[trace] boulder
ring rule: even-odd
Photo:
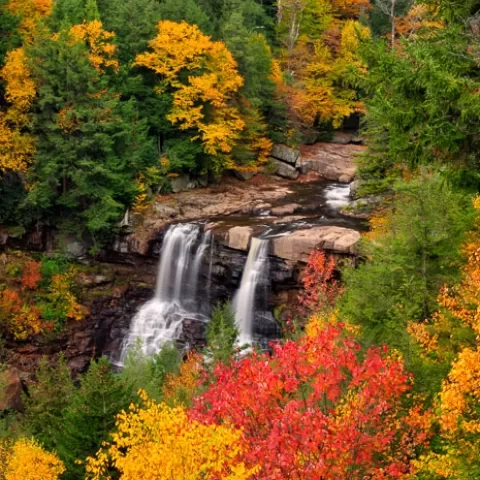
[[[248,250],[249,242],[252,235],[253,231],[252,227],[246,226],[237,226],[232,228],[228,230],[226,241],[226,245],[230,248],[238,250]]]
[[[271,214],[275,216],[280,216],[291,215],[303,207],[299,204],[295,203],[290,203],[292,204],[288,204],[281,206],[276,207],[271,210]]]
[[[85,257],[87,253],[87,247],[86,243],[77,237],[69,235],[59,235],[58,240],[57,238],[58,245],[62,251],[64,253],[72,257],[77,259]]]
[[[308,217],[301,215],[288,215],[290,216],[281,217],[273,221],[273,224],[280,224],[285,223],[285,224],[298,222],[298,221],[306,219]]]
[[[300,155],[300,151],[292,148],[285,145],[279,144],[275,144],[272,149],[271,156],[277,159],[292,165],[295,165]]]
[[[262,202],[263,203],[258,203],[253,206],[251,210],[251,212],[255,215],[265,214],[269,214],[272,206],[270,203],[266,203]]]
[[[334,132],[331,142],[334,143],[346,145],[352,142],[354,135],[352,134],[341,132]]]
[[[298,178],[300,172],[296,168],[288,164],[274,158],[271,158],[271,162],[275,165],[275,169],[274,173],[279,176],[282,177],[294,180]]]
[[[0,410],[22,410],[22,382],[16,370],[10,368],[7,370],[0,373],[1,388],[2,392],[0,396]]]
[[[242,171],[234,170],[233,172],[235,177],[243,181],[248,181],[252,179],[255,174],[255,172],[246,171]]]
[[[199,186],[204,188],[208,186],[208,173],[198,176],[197,181]]]
[[[306,263],[312,250],[318,248],[334,253],[348,255],[356,254],[357,251],[356,246],[361,237],[360,233],[354,230],[346,228],[333,226],[318,226],[308,229],[295,231],[288,235],[275,238],[272,243],[272,249],[273,255],[283,259],[296,262],[298,261]]]
[[[177,210],[170,206],[157,202],[155,202],[154,207],[155,212],[156,212],[158,217],[163,218],[175,218],[178,214]]]
[[[190,178],[188,174],[184,173],[181,174],[175,177],[171,178],[171,188],[174,193],[177,193],[188,189],[190,182]]]
[[[347,145],[327,143],[317,143],[313,145],[302,146],[302,155],[297,165],[306,165],[308,170],[316,172],[327,179],[344,183],[350,183],[353,179],[357,169],[355,160],[357,156],[365,151],[365,146],[349,144]]]
[[[158,217],[163,218],[175,218],[178,214],[177,210],[174,209],[174,208],[159,202],[155,202],[154,208],[156,213],[158,214]]]

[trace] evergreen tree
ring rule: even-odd
[[[431,28],[422,30],[411,37],[400,42],[399,51],[392,51],[383,41],[364,46],[364,55],[369,65],[369,73],[365,84],[368,97],[366,121],[369,153],[360,163],[360,175],[366,180],[365,188],[370,190],[383,189],[389,184],[383,180],[389,175],[395,178],[395,170],[401,171],[406,167],[414,168],[420,164],[441,163],[455,165],[457,174],[464,181],[480,185],[480,165],[477,153],[479,146],[477,120],[480,115],[480,99],[477,93],[480,87],[480,77],[478,69],[478,27],[473,23],[466,22],[462,25],[447,22],[443,28]]]
[[[70,402],[63,413],[63,425],[57,444],[57,450],[60,457],[67,467],[67,471],[63,477],[67,480],[76,480],[84,477],[84,465],[76,462],[78,460],[84,461],[87,456],[93,456],[108,437],[115,424],[115,415],[122,410],[126,410],[132,398],[132,388],[120,377],[112,372],[110,364],[106,359],[101,359],[96,362],[92,362],[88,371],[81,379],[79,388],[75,390]]]
[[[219,303],[213,309],[210,320],[207,327],[206,336],[207,339],[206,352],[210,360],[214,366],[217,362],[228,363],[234,354],[235,350],[235,346],[238,336],[238,329],[235,322],[235,317],[233,312],[229,303],[223,304]]]
[[[46,23],[52,31],[56,32],[66,27],[82,23],[86,18],[86,0],[55,0],[51,15],[48,18]]]
[[[11,50],[20,46],[21,40],[17,29],[20,19],[19,17],[12,14],[7,8],[8,0],[0,0],[0,30],[1,34],[0,39],[0,67],[4,65],[5,57],[6,53]],[[2,92],[0,89],[0,100]]]
[[[162,0],[158,8],[159,13],[162,20],[169,20],[177,22],[185,21],[190,24],[198,26],[203,33],[210,35],[214,33],[213,28],[212,29],[214,22],[211,20],[216,17],[209,16],[202,7],[194,0]]]
[[[340,315],[363,327],[364,340],[369,344],[390,344],[407,354],[410,342],[406,330],[407,321],[420,321],[428,317],[437,307],[436,299],[441,286],[455,278],[461,258],[459,251],[465,232],[472,224],[474,213],[469,196],[462,192],[455,191],[439,173],[423,175],[408,183],[403,182],[396,185],[396,193],[391,208],[373,223],[381,225],[375,228],[361,248],[361,254],[368,260],[355,269],[349,267],[342,272],[346,292],[340,299]]]
[[[130,65],[136,55],[144,51],[147,47],[148,43],[155,35],[156,29],[156,25],[161,18],[159,5],[156,0],[129,0],[128,2],[120,0],[99,0],[99,7],[101,16],[105,29],[115,32],[116,36],[116,44],[118,47],[118,56],[120,63],[126,70],[125,74],[130,75]]]
[[[62,32],[57,39],[45,39],[31,51],[31,56],[38,60],[33,65],[34,75],[39,86],[37,106],[33,116],[33,127],[38,139],[34,165],[28,176],[33,187],[29,192],[24,209],[33,209],[39,219],[46,217],[54,221],[62,230],[80,233],[88,231],[95,242],[102,240],[120,218],[126,206],[132,203],[137,193],[136,180],[138,174],[156,162],[153,146],[147,137],[145,123],[139,119],[134,101],[122,102],[111,85],[112,67],[98,68],[92,65],[87,46],[82,42],[73,42],[70,33]]]
[[[61,355],[55,365],[50,365],[44,357],[40,362],[36,371],[36,382],[29,387],[28,396],[24,396],[25,412],[24,417],[26,430],[49,450],[55,451],[61,442],[64,429],[63,414],[71,399],[75,388],[65,358]]]

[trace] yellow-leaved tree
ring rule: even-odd
[[[197,26],[184,22],[160,21],[157,27],[158,35],[149,43],[150,51],[137,55],[135,65],[145,67],[153,71],[158,75],[159,81],[157,88],[158,93],[171,93],[173,98],[173,106],[166,119],[183,130],[192,131],[191,140],[200,140],[204,152],[213,158],[213,169],[219,171],[226,168],[236,168],[235,162],[232,157],[232,150],[240,139],[245,128],[245,122],[236,103],[236,96],[243,83],[243,78],[239,75],[236,62],[223,42],[213,41],[201,32]],[[259,151],[265,146],[260,144]],[[261,155],[263,161],[266,155]]]
[[[95,69],[101,73],[107,68],[111,68],[116,71],[119,67],[118,61],[115,57],[116,51],[116,45],[110,41],[115,37],[114,33],[103,29],[102,23],[98,20],[94,20],[89,22],[85,22],[71,27],[70,31],[73,41],[77,42],[81,41],[85,43],[89,50],[89,56],[90,62]]]
[[[5,82],[5,99],[8,104],[7,112],[0,112],[0,173],[10,170],[25,171],[31,161],[35,148],[34,137],[24,130],[29,124],[31,119],[29,113],[36,95],[36,87],[30,73],[24,49],[18,48],[8,53],[4,67],[0,71],[0,78]]]
[[[40,21],[51,13],[53,5],[52,0],[10,0],[7,5],[8,10],[13,14],[20,17],[19,31],[25,43],[31,43],[38,33]]]
[[[53,453],[46,451],[37,443],[33,440],[23,438],[10,445],[4,442],[0,446],[0,478],[7,480],[58,480],[65,470],[64,466],[60,459]]]
[[[187,480],[210,479],[247,480],[256,472],[256,468],[247,468],[239,458],[243,452],[241,432],[226,425],[204,425],[197,421],[189,419],[184,407],[169,407],[165,404],[150,400],[144,392],[139,392],[144,404],[140,407],[132,405],[129,412],[123,412],[118,415],[116,424],[117,430],[111,435],[113,440],[97,453],[96,458],[87,458],[87,478],[91,480],[102,480],[109,479],[113,469],[119,473],[120,480],[165,480],[178,479]]]
[[[362,106],[357,97],[358,80],[366,71],[366,66],[358,54],[359,43],[370,36],[369,29],[356,20],[363,11],[370,8],[369,0],[286,0],[278,3],[278,25],[279,37],[283,48],[280,53],[280,63],[287,81],[280,85],[280,91],[289,107],[292,119],[296,125],[307,129],[318,125],[331,123],[335,128],[339,127],[344,119],[354,113],[362,110]]]

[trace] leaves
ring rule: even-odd
[[[423,422],[405,425],[405,432],[400,427],[402,417],[408,413],[401,408],[401,396],[409,390],[409,378],[401,362],[381,353],[379,349],[369,349],[361,361],[356,354],[356,343],[341,325],[317,328],[297,342],[287,341],[282,345],[274,345],[272,356],[256,353],[235,362],[230,366],[218,365],[214,372],[214,382],[194,403],[192,414],[196,419],[221,425],[226,421],[243,431],[248,448],[243,455],[246,465],[254,467],[260,459],[261,470],[253,478],[273,480],[289,478],[306,480],[322,478],[343,479],[352,471],[356,478],[381,478],[382,472],[406,473],[409,469],[405,456],[407,449],[423,443],[426,438]],[[403,435],[411,442],[402,444]]]
[[[95,480],[110,478],[107,474],[112,467],[119,472],[121,480],[132,480],[141,478],[147,480],[168,480],[179,477],[183,480],[196,480],[200,477],[205,478],[217,478],[235,480],[248,480],[258,468],[247,468],[239,458],[243,452],[243,445],[241,441],[241,432],[227,426],[205,425],[189,418],[186,411],[181,407],[169,407],[163,403],[159,404],[149,399],[144,393],[140,392],[143,402],[142,406],[131,406],[129,412],[123,412],[117,416],[115,433],[112,434],[112,439],[103,449],[98,452],[96,458],[89,458],[87,464],[88,479]]]

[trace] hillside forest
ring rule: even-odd
[[[11,480],[409,480],[480,480],[480,0],[0,0],[0,479]],[[329,141],[338,132],[353,131],[367,147],[357,158],[357,197],[368,218],[355,261],[336,262],[322,250],[313,250],[303,270],[297,299],[275,312],[283,335],[266,346],[238,345],[239,332],[230,303],[218,303],[210,314],[205,343],[189,350],[167,343],[157,354],[146,355],[140,344],[131,350],[120,369],[100,354],[93,354],[88,368],[74,373],[63,352],[51,356],[73,324],[77,332],[90,314],[80,280],[98,270],[98,257],[130,223],[124,219],[145,217],[161,194],[171,194],[173,181],[185,174],[218,188],[233,175],[266,179],[272,174],[270,151],[274,145],[300,146]],[[15,242],[25,234],[45,229],[89,243],[88,262],[81,263],[56,249],[47,253],[3,244],[3,231]],[[9,405],[12,372],[8,365],[14,348],[34,365],[33,376],[22,380],[18,406]],[[47,357],[31,353],[40,344]]]

